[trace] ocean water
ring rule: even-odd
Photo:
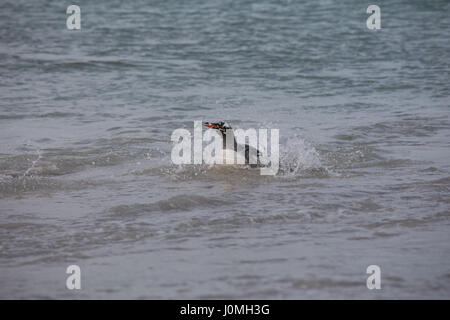
[[[67,1],[3,0],[0,4],[0,298],[101,299],[120,298],[143,299],[247,299],[410,299],[450,298],[450,17],[450,1],[377,1],[381,9],[381,30],[369,30],[366,25],[368,1],[225,0],[159,1],[76,1],[81,9],[81,30],[66,30]],[[171,163],[171,134],[177,127],[192,130],[194,121],[226,121],[236,128],[276,128],[280,130],[280,170],[276,176],[261,176],[258,171],[237,167],[177,166]],[[81,290],[66,289],[66,267],[75,264],[81,267]],[[367,290],[368,265],[381,267],[381,290]]]

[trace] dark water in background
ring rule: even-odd
[[[65,27],[67,1],[1,1],[0,10],[0,298],[450,298],[450,143],[449,99],[450,5],[448,1],[380,1],[382,30],[372,32],[365,27],[367,2],[353,1],[216,1],[76,1],[81,8],[82,30],[69,32]],[[179,127],[192,128],[194,120],[226,120],[236,128],[280,128],[281,169],[276,177],[263,177],[253,171],[233,168],[177,167],[170,163],[170,132]],[[67,265],[78,264],[82,271],[82,290],[75,292],[65,289]],[[382,272],[382,290],[368,290],[365,285],[367,265],[378,264]]]

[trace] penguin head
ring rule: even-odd
[[[222,122],[214,123],[206,122],[203,124],[207,127],[212,128],[218,130],[223,134],[224,133],[226,133],[226,131],[232,129],[231,126],[227,125],[225,122],[221,121]]]

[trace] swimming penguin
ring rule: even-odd
[[[204,125],[209,128],[212,128],[218,130],[222,137],[222,146],[225,157],[231,156],[233,160],[230,161],[230,162],[226,160],[225,163],[234,163],[234,159],[241,157],[245,157],[245,164],[250,164],[251,167],[256,167],[260,165],[260,158],[262,154],[259,150],[247,144],[243,145],[238,144],[235,137],[234,132],[231,126],[226,123],[222,121],[221,122],[215,123],[205,122]],[[232,138],[233,143],[228,143],[226,142]]]

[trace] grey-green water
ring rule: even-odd
[[[65,1],[4,1],[0,3],[0,298],[260,298],[265,299],[322,298],[450,298],[450,142],[449,99],[450,5],[448,1],[380,1],[382,30],[367,30],[367,1],[197,1],[76,1],[81,8],[81,31],[67,31]],[[194,120],[226,120],[236,128],[280,128],[280,174],[264,178],[254,171],[234,168],[178,167],[170,163],[171,132],[178,127],[192,129]],[[66,290],[66,268],[73,263],[82,267],[82,290]],[[373,264],[381,266],[382,290],[366,289],[366,267]]]

